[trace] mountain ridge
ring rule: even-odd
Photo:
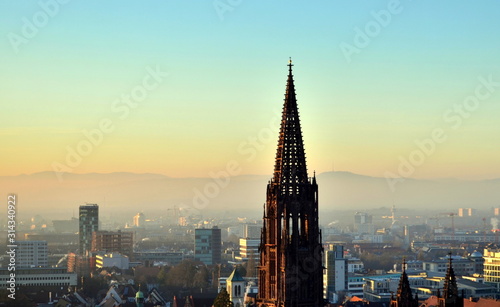
[[[0,176],[0,184],[6,192],[18,194],[20,200],[19,215],[37,212],[64,214],[68,209],[73,210],[83,203],[94,203],[103,204],[103,210],[137,211],[142,210],[165,210],[174,206],[205,211],[230,210],[247,210],[260,211],[265,200],[265,190],[271,175],[248,174],[224,178],[198,177],[182,177],[178,178],[155,173],[114,172],[110,173],[63,174],[63,180],[59,181],[53,172],[39,172],[28,175]],[[367,209],[395,204],[400,208],[443,209],[469,208],[484,209],[500,206],[500,178],[478,180],[420,179],[408,178],[394,185],[395,191],[391,190],[386,178],[369,176],[348,172],[335,171],[316,174],[319,186],[320,210]]]

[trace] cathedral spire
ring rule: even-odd
[[[288,66],[289,70],[282,115],[281,125],[275,164],[273,182],[277,184],[282,184],[284,189],[291,192],[293,191],[298,192],[296,186],[307,182],[307,171],[305,155],[296,96],[292,68],[293,65],[290,57]]]
[[[449,298],[458,297],[459,294],[455,275],[454,270],[452,266],[452,256],[450,252],[448,256],[449,258],[449,262],[447,271],[444,284],[443,295],[444,298]]]
[[[402,269],[402,273],[399,284],[398,291],[398,297],[400,297],[406,301],[411,301],[412,299],[412,295],[408,277],[406,271],[406,262],[405,258],[403,258]]]
[[[407,273],[406,272],[406,261],[404,257],[403,259],[402,268],[402,272],[397,292],[397,297],[391,301],[391,307],[400,307],[404,306],[407,307],[418,306],[418,296],[415,298],[413,297]]]
[[[321,233],[319,228],[318,205],[318,186],[315,179],[308,180],[306,163],[292,70],[293,65],[290,58],[288,65],[288,76],[273,177],[267,187],[267,194],[260,245],[259,288],[257,302],[257,306],[274,307],[287,307],[324,306],[323,291],[323,268],[322,264],[323,250],[321,243]]]
[[[448,260],[448,267],[445,278],[444,285],[443,294],[442,298],[439,298],[439,307],[464,307],[464,301],[463,297],[460,297],[459,294],[457,283],[454,271],[452,264],[452,256],[451,251],[448,255],[449,259]]]

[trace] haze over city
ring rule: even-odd
[[[215,0],[199,3],[160,0],[140,1],[98,1],[40,0],[33,2],[0,0],[0,100],[3,106],[0,124],[0,185],[5,194],[4,213],[0,217],[0,279],[0,306],[111,306],[318,307],[381,306],[500,307],[500,139],[500,79],[498,2],[385,0],[377,1],[262,2],[238,0]]]
[[[497,50],[500,46],[491,31],[498,27],[497,2],[488,1],[479,6],[472,3],[441,2],[381,1],[358,3],[340,1],[286,5],[242,1],[225,4],[217,1],[200,5],[154,1],[148,4],[109,2],[72,2],[51,6],[2,1],[0,5],[1,23],[2,90],[0,94],[5,110],[0,126],[3,149],[0,154],[2,180],[10,193],[21,191],[30,206],[42,208],[51,202],[84,201],[85,196],[66,191],[93,186],[67,174],[148,173],[184,179],[194,192],[197,181],[227,174],[231,176],[258,175],[262,183],[272,173],[288,56],[293,56],[309,173],[346,172],[385,179],[378,193],[381,197],[350,198],[356,191],[344,196],[342,190],[324,202],[329,206],[358,206],[363,208],[396,202],[404,205],[416,205],[396,190],[407,181],[390,179],[401,177],[423,180],[454,179],[471,180],[475,188],[462,202],[472,201],[476,194],[495,186],[500,171],[497,115],[500,111]],[[448,197],[420,190],[428,196],[419,206],[434,206],[440,202],[452,206],[455,192],[459,194],[459,183],[455,189],[445,190]],[[265,196],[255,184],[248,192],[255,196],[255,208],[259,208]],[[479,207],[495,206],[498,196],[483,194]],[[118,202],[102,190],[98,196],[91,192],[90,201]],[[41,177],[55,198],[38,197]],[[42,10],[51,12],[46,20],[39,17]],[[175,197],[165,203],[186,202]],[[221,189],[233,190],[233,183]],[[157,193],[166,192],[159,184]],[[139,202],[148,203],[147,195]]]

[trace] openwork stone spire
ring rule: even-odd
[[[318,188],[315,177],[308,179],[307,170],[292,70],[291,60],[288,65],[289,70],[273,178],[268,185],[261,237],[260,253],[258,307],[265,307],[277,306],[284,307],[313,307],[324,306],[323,293],[323,276],[321,236],[318,219]]]
[[[289,71],[283,108],[280,132],[279,137],[275,165],[273,182],[279,184],[290,193],[298,193],[297,184],[302,184],[306,183],[308,179],[304,147],[300,123],[292,69],[293,63],[289,60]]]

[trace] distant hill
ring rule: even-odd
[[[78,206],[85,203],[98,203],[104,212],[135,212],[147,210],[165,210],[174,206],[182,207],[188,210],[192,208],[206,210],[233,210],[261,212],[265,201],[266,185],[271,176],[257,175],[243,175],[230,178],[229,182],[222,180],[218,182],[211,178],[174,178],[158,174],[113,173],[65,174],[61,183],[51,171],[28,175],[10,176],[0,176],[0,184],[6,193],[17,193],[19,198],[18,213],[22,215],[41,213],[69,217],[78,210]],[[345,172],[325,172],[317,175],[320,199],[320,210],[371,209],[384,206],[389,208],[393,203],[400,208],[431,209],[455,209],[459,207],[468,207],[483,209],[500,206],[500,179],[475,181],[467,180],[423,180],[409,179],[397,184],[393,194],[385,178],[371,177]]]
[[[328,172],[317,175],[320,186],[320,200],[323,205],[346,206],[351,208],[368,209],[383,206],[390,207],[393,203],[399,208],[432,209],[454,209],[462,207],[470,207],[482,210],[500,206],[500,179],[486,180],[468,180],[448,179],[428,180],[406,179],[394,185],[394,193],[385,178],[364,176],[346,172]]]

